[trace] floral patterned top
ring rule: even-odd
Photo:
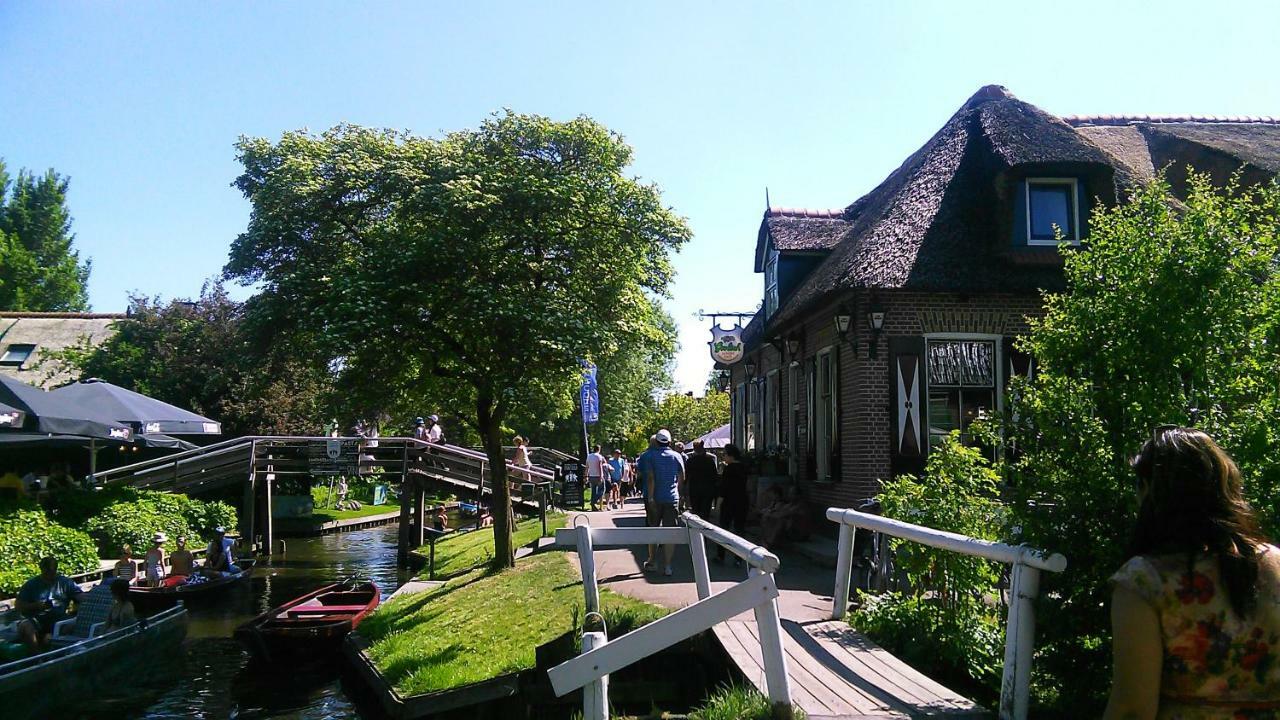
[[[1216,557],[1207,554],[1197,558],[1190,574],[1185,556],[1138,556],[1129,560],[1111,579],[1115,585],[1126,588],[1151,604],[1160,620],[1164,653],[1159,720],[1253,720],[1280,718],[1280,612],[1280,550],[1270,544],[1265,546],[1256,611],[1244,620],[1233,614],[1225,589],[1220,584]]]

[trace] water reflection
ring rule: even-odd
[[[250,655],[230,636],[235,627],[251,617],[322,584],[354,576],[374,579],[386,596],[406,580],[408,574],[396,567],[397,525],[313,538],[287,540],[287,552],[261,565],[249,583],[231,589],[215,603],[202,603],[191,608],[189,633],[179,659],[151,669],[117,696],[100,697],[64,716],[92,718],[192,718],[216,720],[231,718],[343,719],[365,717],[343,690],[337,658],[321,658],[310,664],[292,663],[285,667],[251,661]]]

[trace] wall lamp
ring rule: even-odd
[[[868,324],[872,332],[872,337],[869,350],[869,357],[874,358],[878,357],[878,347],[879,337],[883,330],[885,320],[886,316],[886,312],[877,297],[873,297],[868,308],[867,315]]]
[[[756,362],[752,359],[748,359],[744,364],[744,369],[746,374],[746,378],[749,382],[754,380],[756,372]]]
[[[852,315],[847,306],[842,304],[838,309],[834,317],[835,330],[840,340],[845,341],[848,337],[852,319]],[[857,342],[855,337],[852,344],[853,353],[855,358],[857,357]]]
[[[799,335],[793,332],[786,338],[786,345],[789,357],[794,360],[799,353],[801,345],[801,339]]]

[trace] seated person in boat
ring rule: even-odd
[[[55,557],[47,556],[39,560],[40,574],[26,582],[19,591],[16,604],[17,610],[24,618],[18,625],[19,640],[33,649],[40,649],[47,645],[55,623],[66,618],[68,605],[71,601],[78,600],[83,591],[69,578],[58,573],[58,562]]]
[[[132,556],[132,549],[130,544],[124,544],[122,550],[122,558],[116,562],[113,568],[113,574],[117,577],[132,583],[136,575],[136,564]]]
[[[111,582],[110,586],[113,602],[107,617],[105,631],[110,631],[129,626],[137,622],[135,611],[133,604],[129,599],[129,585],[127,581],[117,578]]]
[[[186,538],[181,536],[177,538],[177,548],[169,557],[171,577],[185,577],[193,574],[195,566],[195,562],[193,554],[187,548]]]
[[[167,535],[163,532],[157,532],[153,537],[153,545],[146,553],[144,557],[145,578],[147,587],[156,587],[160,585],[165,574],[164,570],[165,560],[164,544],[167,540]]]
[[[206,561],[202,571],[207,575],[219,576],[227,574],[235,574],[240,572],[241,568],[236,565],[233,553],[234,541],[225,536],[225,528],[219,526],[215,531],[215,535],[208,545],[206,552]]]

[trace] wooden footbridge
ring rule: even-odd
[[[410,438],[311,437],[299,436],[247,436],[95,474],[97,484],[127,484],[137,488],[193,493],[242,484],[244,497],[239,527],[243,543],[260,552],[274,547],[273,499],[289,480],[305,480],[309,493],[310,476],[349,476],[378,474],[385,483],[400,487],[400,548],[402,561],[408,560],[408,550],[423,544],[428,525],[426,496],[429,485],[444,486],[477,503],[492,492],[489,460],[482,451],[445,444],[433,444]],[[555,471],[545,466],[518,467],[508,462],[504,471],[515,509],[529,514],[543,511],[550,501],[549,486]]]
[[[683,527],[591,527],[586,524],[556,532],[556,545],[576,550],[582,569],[587,619],[583,629],[583,654],[547,671],[558,696],[582,688],[584,720],[608,719],[608,675],[691,636],[709,629],[743,676],[771,699],[777,717],[789,717],[797,706],[812,720],[869,720],[873,718],[988,718],[992,713],[899,660],[841,620],[848,606],[854,527],[866,527],[883,534],[1012,565],[1013,583],[1006,635],[1006,655],[999,713],[1000,719],[1026,720],[1034,623],[1033,606],[1040,570],[1062,572],[1067,561],[1060,555],[1049,556],[1027,547],[989,542],[834,507],[827,517],[840,524],[839,556],[830,617],[818,620],[798,621],[785,618],[779,608],[779,595],[797,590],[780,591],[774,579],[781,563],[775,554],[690,513],[682,515]],[[651,544],[687,545],[692,561],[698,601],[614,640],[589,623],[599,607],[595,554],[596,549]],[[710,541],[743,559],[749,567],[747,579],[713,594],[705,542]]]

